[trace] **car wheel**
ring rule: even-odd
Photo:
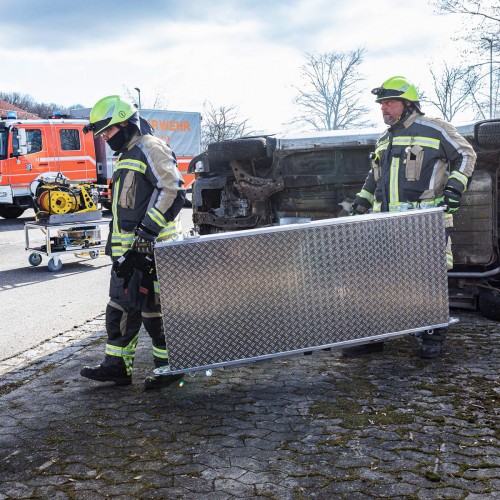
[[[10,207],[0,207],[0,216],[6,219],[14,219],[20,217],[25,211],[25,209],[20,207],[12,206]]]
[[[500,292],[495,290],[488,290],[480,293],[478,302],[479,306],[479,310],[481,314],[485,317],[493,320],[500,321]]]
[[[241,160],[258,158],[267,156],[266,145],[266,139],[262,137],[254,138],[230,140],[222,141],[209,144],[207,148],[207,154],[209,161],[222,161]]]
[[[500,121],[498,122],[488,122],[480,124],[477,131],[477,139],[480,144],[500,144]]]

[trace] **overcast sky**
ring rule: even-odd
[[[255,130],[274,132],[285,131],[298,112],[292,101],[301,82],[300,69],[306,52],[348,51],[366,47],[365,61],[360,68],[365,76],[366,103],[374,110],[373,120],[382,127],[378,109],[369,91],[392,75],[406,75],[427,93],[431,87],[427,65],[431,60],[456,59],[459,47],[451,41],[460,31],[461,21],[458,17],[437,15],[428,1],[370,0],[88,0],[81,2],[63,0],[17,0],[0,4],[0,25],[3,41],[0,47],[1,91],[29,94],[38,102],[91,106],[102,96],[124,92],[124,88],[140,88],[144,108],[158,92],[164,95],[168,109],[203,112],[203,102],[209,101],[216,105],[235,105]]]

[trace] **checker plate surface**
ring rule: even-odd
[[[158,245],[155,250],[163,320],[172,371],[186,371],[235,364],[327,346],[346,345],[362,339],[395,336],[448,324],[448,292],[445,251],[444,218],[442,210],[433,209],[393,214],[375,214],[208,236]]]

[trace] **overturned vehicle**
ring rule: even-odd
[[[209,144],[206,151],[191,161],[189,171],[196,174],[192,200],[195,230],[201,235],[207,235],[342,217],[347,216],[353,199],[362,186],[370,167],[369,157],[379,136],[379,131],[371,129],[326,132],[309,135],[250,137]],[[478,310],[487,317],[500,320],[500,264],[498,214],[499,210],[500,120],[487,120],[468,125],[458,126],[457,130],[472,144],[477,154],[477,162],[470,184],[462,199],[460,210],[454,216],[454,227],[451,233],[453,243],[454,269],[448,272],[449,305],[454,307]]]

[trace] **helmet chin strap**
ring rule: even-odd
[[[403,101],[403,108],[404,110],[403,115],[408,115],[412,114],[415,108],[414,107],[411,103],[408,106],[407,102]]]

